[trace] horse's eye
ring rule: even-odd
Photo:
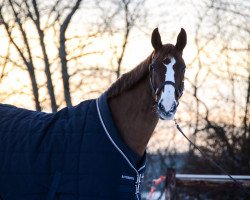
[[[176,90],[176,95],[178,99],[183,95],[184,87],[184,82],[182,82],[178,90]]]
[[[163,64],[168,65],[170,62],[171,64],[171,62],[170,58],[166,58],[163,60]]]

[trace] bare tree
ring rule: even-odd
[[[60,27],[60,43],[59,54],[61,61],[61,65],[62,77],[64,88],[64,95],[65,101],[67,106],[71,106],[72,104],[70,92],[69,78],[70,78],[68,71],[68,68],[66,54],[67,56],[66,49],[66,38],[65,34],[69,24],[75,12],[76,12],[80,5],[82,1],[83,0],[77,0],[69,13],[66,17]]]
[[[197,144],[202,144],[202,148],[216,160],[224,164],[231,173],[249,173],[249,158],[246,156],[250,154],[249,136],[250,128],[249,113],[249,76],[250,72],[249,63],[249,38],[250,28],[249,24],[244,22],[249,21],[249,14],[250,8],[246,2],[240,4],[229,1],[221,1],[203,1],[203,9],[199,9],[205,16],[198,24],[197,29],[201,34],[196,37],[195,42],[198,52],[193,64],[197,65],[197,72],[194,77],[194,81],[189,81],[192,85],[194,92],[190,94],[196,103],[196,111],[194,114],[196,120],[191,123],[190,129],[194,137]],[[202,170],[214,170],[204,165]],[[203,90],[211,92],[201,94]],[[191,169],[198,170],[196,166]],[[201,142],[206,140],[206,144]],[[192,147],[190,151],[195,151]],[[210,60],[203,59],[208,57]]]
[[[22,20],[16,10],[11,0],[7,1],[9,2],[4,1],[0,6],[0,18],[12,45],[14,46],[26,67],[30,77],[33,93],[36,109],[36,110],[41,111],[41,105],[40,107],[39,97],[38,86],[36,78],[35,71],[32,54],[29,41],[27,37],[27,35],[23,27],[23,26],[22,22],[27,19],[25,18],[28,16],[23,16]],[[12,36],[12,31],[16,23],[19,30],[24,43],[24,49],[16,42],[13,35]],[[14,21],[10,19],[10,20],[5,18],[4,16],[4,12],[12,13],[13,15]],[[8,8],[4,7],[7,3]]]
[[[113,52],[113,58],[115,61],[115,71],[117,79],[121,75],[122,67],[122,63],[124,59],[125,52],[129,41],[129,37],[133,29],[142,21],[146,23],[146,17],[147,12],[144,6],[147,0],[138,0],[134,1],[128,0],[121,0],[117,1],[111,1],[111,7],[114,7],[114,9],[108,12],[102,4],[102,1],[97,1],[97,5],[102,12],[102,16],[103,22],[106,26],[106,30],[107,30],[113,38],[117,33],[122,34],[122,42],[119,44],[112,44]],[[117,19],[121,22],[118,26],[114,24]]]
[[[28,15],[34,23],[36,27],[38,33],[40,45],[41,46],[43,58],[45,66],[45,72],[47,79],[47,87],[50,98],[52,111],[55,112],[57,111],[57,105],[54,91],[54,87],[52,81],[50,66],[48,55],[45,42],[44,39],[45,33],[44,35],[44,30],[42,29],[40,20],[41,20],[40,12],[37,4],[37,0],[32,0],[32,2],[30,2],[32,5],[29,5],[29,2],[30,1],[24,1]],[[34,14],[32,13],[30,7],[33,6]]]
[[[41,102],[48,100],[50,101],[50,106],[52,111],[56,113],[58,106],[63,102],[57,103],[53,81],[51,67],[57,63],[61,65],[61,71],[63,84],[64,96],[65,101],[68,106],[72,105],[70,94],[70,85],[69,80],[70,76],[68,72],[68,60],[67,56],[69,56],[71,52],[66,52],[66,41],[67,43],[66,32],[68,27],[73,16],[80,6],[81,0],[76,1],[74,6],[70,8],[69,4],[59,0],[53,2],[33,0],[26,1],[20,0],[4,0],[1,4],[1,22],[5,28],[8,37],[26,66],[29,73],[32,85],[34,98],[36,105],[36,110],[41,110]],[[46,85],[49,97],[42,100],[39,94],[39,87],[36,76],[36,70],[40,75],[40,66],[37,64],[38,60],[44,64],[44,71],[46,78],[46,82],[40,87],[42,88]],[[46,35],[51,35],[52,29],[54,32],[55,41],[52,42],[58,47],[59,59],[53,57],[55,55],[50,56],[48,52],[48,44],[45,40]],[[34,45],[36,38],[39,43],[38,47],[41,49],[41,56],[36,54],[38,50]],[[17,67],[19,61],[5,58],[6,61],[12,63],[12,65]],[[30,34],[30,29],[25,25],[32,22],[34,26],[29,27],[37,32]],[[19,31],[20,35],[15,34],[17,29]],[[59,25],[60,29],[56,29]],[[20,40],[24,42],[16,42]]]

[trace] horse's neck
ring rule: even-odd
[[[132,89],[128,91],[124,92],[118,96],[111,98],[109,102],[110,107],[114,120],[119,131],[120,135],[126,144],[134,151],[141,156],[143,155],[145,151],[150,138],[155,128],[158,121],[158,117],[153,109],[153,100],[150,86],[147,78],[145,78],[142,80]]]

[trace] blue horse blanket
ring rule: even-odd
[[[5,200],[140,200],[140,187],[145,167],[145,154],[142,159],[129,148],[120,138],[112,117],[107,101],[107,96],[105,92],[102,96],[97,99],[89,100],[85,101],[74,107],[67,107],[56,113],[51,114],[23,109],[8,105],[0,104],[0,199]]]

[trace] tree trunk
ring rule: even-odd
[[[35,72],[33,67],[29,62],[27,65],[28,71],[31,81],[32,87],[34,98],[36,109],[37,111],[41,111],[41,108],[39,100],[39,96],[38,87],[36,79]]]
[[[64,91],[64,95],[65,101],[67,106],[72,106],[71,96],[70,91],[69,79],[70,77],[68,71],[68,65],[66,55],[67,57],[66,46],[66,38],[65,34],[69,24],[74,14],[77,10],[79,7],[82,0],[77,0],[77,1],[71,11],[67,16],[60,28],[60,41],[59,54],[61,61],[61,68],[63,83]]]
[[[130,33],[132,26],[131,28],[131,23],[129,17],[130,19],[129,14],[130,14],[129,11],[128,6],[130,2],[122,1],[124,5],[125,19],[125,27],[126,29],[123,40],[122,51],[118,59],[118,63],[116,64],[118,64],[116,73],[117,75],[117,80],[120,76],[121,72],[121,66],[124,56],[125,51],[128,41],[129,33]]]
[[[9,2],[12,8],[13,12],[15,16],[24,40],[28,53],[29,57],[29,61],[25,58],[24,53],[15,42],[12,36],[10,31],[9,26],[5,21],[3,17],[1,7],[0,10],[0,17],[10,40],[11,42],[15,47],[26,66],[27,67],[31,82],[32,86],[33,96],[34,96],[35,106],[37,111],[41,111],[41,108],[39,100],[39,94],[38,87],[36,79],[34,65],[33,65],[31,53],[30,48],[27,37],[23,29],[19,18],[18,17],[17,13],[15,11],[13,6],[12,1],[9,0]]]
[[[250,96],[250,72],[248,75],[248,82],[247,93],[246,98],[245,113],[243,121],[244,125],[245,133],[246,135],[249,130],[250,129],[249,124],[249,112]],[[248,46],[248,56],[247,65],[247,69],[250,69],[250,43]],[[248,135],[247,137],[249,137]]]
[[[39,13],[36,0],[34,0],[32,1],[36,16],[36,19],[33,19],[33,16],[32,18],[37,28],[38,33],[39,37],[40,44],[42,49],[44,64],[45,62],[45,72],[47,80],[47,86],[48,92],[50,97],[51,105],[52,112],[56,112],[58,107],[56,101],[54,90],[54,86],[53,85],[51,76],[50,65],[46,49],[44,39],[44,33],[40,25],[40,13]]]
[[[122,61],[124,57],[125,50],[127,45],[127,42],[130,30],[129,29],[128,27],[124,36],[124,39],[122,47],[122,51],[120,56],[118,60],[118,64],[116,73],[117,75],[117,80],[120,76],[121,72],[121,67]]]

